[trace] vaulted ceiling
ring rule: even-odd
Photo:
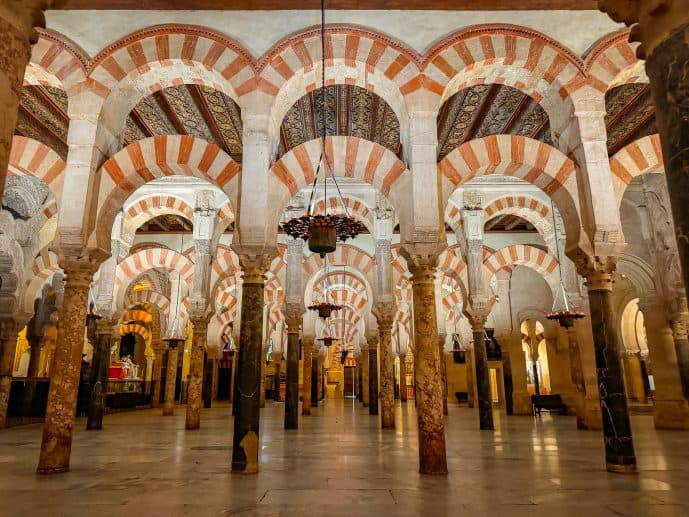
[[[397,117],[391,107],[379,96],[361,87],[350,85],[333,85],[317,89],[304,96],[293,105],[284,117],[281,127],[280,155],[307,141],[320,137],[323,130],[323,104],[325,104],[325,123],[327,136],[352,136],[376,142],[401,156],[400,127]]]
[[[484,230],[487,232],[498,233],[510,232],[525,233],[537,233],[536,228],[531,223],[516,215],[508,214],[495,216],[487,221],[484,226]]]
[[[67,153],[67,135],[69,119],[67,113],[67,94],[61,89],[49,86],[25,86],[22,91],[15,134],[23,136],[37,140],[51,148],[65,160]]]
[[[438,118],[438,160],[442,159],[453,150],[472,139],[498,134],[511,134],[527,136],[551,144],[550,126],[547,115],[541,106],[530,97],[512,87],[496,84],[480,84],[459,91],[447,100],[441,108]]]
[[[606,116],[605,120],[608,140],[608,151],[611,156],[628,144],[644,136],[657,133],[655,118],[655,107],[652,101],[649,85],[645,83],[623,85],[610,89],[606,94]]]

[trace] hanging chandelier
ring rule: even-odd
[[[326,116],[325,73],[325,1],[321,0],[321,50],[322,78],[320,92],[320,100],[322,128],[320,139],[321,143],[320,155],[311,191],[309,203],[306,214],[292,218],[282,224],[283,231],[295,239],[302,239],[307,242],[310,251],[319,254],[323,259],[327,253],[335,252],[338,242],[344,242],[357,236],[366,230],[365,226],[350,215],[344,201],[329,158],[326,152]],[[328,176],[332,177],[332,182],[336,190],[337,198],[342,206],[343,214],[338,214],[333,211],[329,213],[328,204]],[[324,207],[323,214],[315,214],[315,207],[316,195],[319,185],[320,178],[324,194]]]
[[[340,310],[342,306],[332,303],[327,299],[329,298],[328,279],[327,260],[324,260],[323,287],[323,301],[315,302],[307,308],[310,310],[317,312],[319,317],[323,319],[329,318],[334,311]]]
[[[551,311],[546,314],[546,319],[557,321],[560,326],[566,329],[570,328],[574,325],[576,321],[585,317],[585,313],[575,310],[572,306],[564,284],[557,227],[555,216],[555,212],[553,203],[551,198],[551,211],[553,222],[553,227],[555,239],[555,244],[559,268],[559,285],[558,290],[555,294]],[[561,292],[563,299],[563,308],[556,309],[557,299]]]

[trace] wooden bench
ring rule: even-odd
[[[534,415],[540,415],[542,410],[551,411],[556,411],[560,414],[567,414],[567,407],[563,402],[560,395],[556,394],[552,394],[550,395],[532,395],[531,399]]]

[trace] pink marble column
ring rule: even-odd
[[[14,363],[18,334],[23,326],[11,319],[4,319],[0,321],[0,424],[0,429],[5,428],[7,415]]]
[[[187,392],[187,400],[185,429],[190,430],[195,430],[200,428],[200,417],[202,401],[202,391],[204,368],[204,354],[206,346],[207,336],[208,318],[199,318],[192,321],[193,328],[192,345],[190,357],[190,363],[189,378]]]
[[[419,453],[419,471],[423,474],[447,474],[447,467],[443,407],[443,390],[441,384],[435,297],[434,275],[437,264],[437,257],[410,257],[408,261],[409,269],[412,275],[412,283],[414,314],[414,352]]]
[[[92,277],[98,266],[97,262],[89,259],[78,258],[59,261],[66,275],[63,304],[59,316],[60,325],[51,369],[51,379],[38,466],[37,470],[38,474],[51,474],[69,471],[73,427],[79,384],[88,300],[88,292]]]
[[[175,396],[176,380],[178,364],[178,343],[183,343],[183,340],[178,340],[176,344],[168,349],[167,361],[166,382],[162,416],[174,416]]]
[[[384,429],[395,429],[394,406],[394,398],[393,357],[391,341],[391,332],[394,314],[392,307],[377,311],[376,315],[380,340],[380,374],[379,385],[381,417],[381,427]]]

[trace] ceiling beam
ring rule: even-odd
[[[190,94],[197,108],[201,114],[210,130],[213,137],[223,150],[229,155],[230,151],[228,146],[214,118],[211,113],[198,85],[192,84],[187,86],[190,92]]]
[[[508,120],[506,122],[501,131],[501,134],[508,134],[512,128],[514,124],[521,116],[526,108],[530,104],[531,99],[528,95],[524,94],[522,98]]]
[[[628,100],[628,102],[616,113],[606,121],[606,129],[609,129],[617,123],[631,111],[638,107],[639,102],[647,95],[650,95],[650,89],[649,84],[644,84],[634,96]]]
[[[135,108],[133,108],[129,115],[136,126],[148,137],[156,136],[154,132],[151,128],[138,110]]]
[[[169,120],[179,135],[188,135],[188,133],[177,115],[175,110],[170,104],[165,95],[163,90],[158,90],[153,94],[154,98]]]
[[[511,0],[365,0],[329,0],[326,5],[329,10],[351,10],[374,9],[401,10],[597,10],[597,0],[522,0],[518,3]],[[320,0],[236,0],[229,2],[225,0],[147,0],[143,2],[139,0],[66,0],[60,3],[62,9],[86,9],[179,10],[316,10],[320,8]]]
[[[474,117],[465,134],[462,144],[473,139],[474,139],[476,131],[480,126],[492,104],[499,90],[499,85],[492,84],[481,102],[480,106],[476,111]]]
[[[611,156],[618,152],[618,151],[637,139],[636,135],[645,127],[655,119],[655,109],[645,114],[641,119],[639,119],[632,127],[615,145],[611,146],[608,150],[609,155]]]

